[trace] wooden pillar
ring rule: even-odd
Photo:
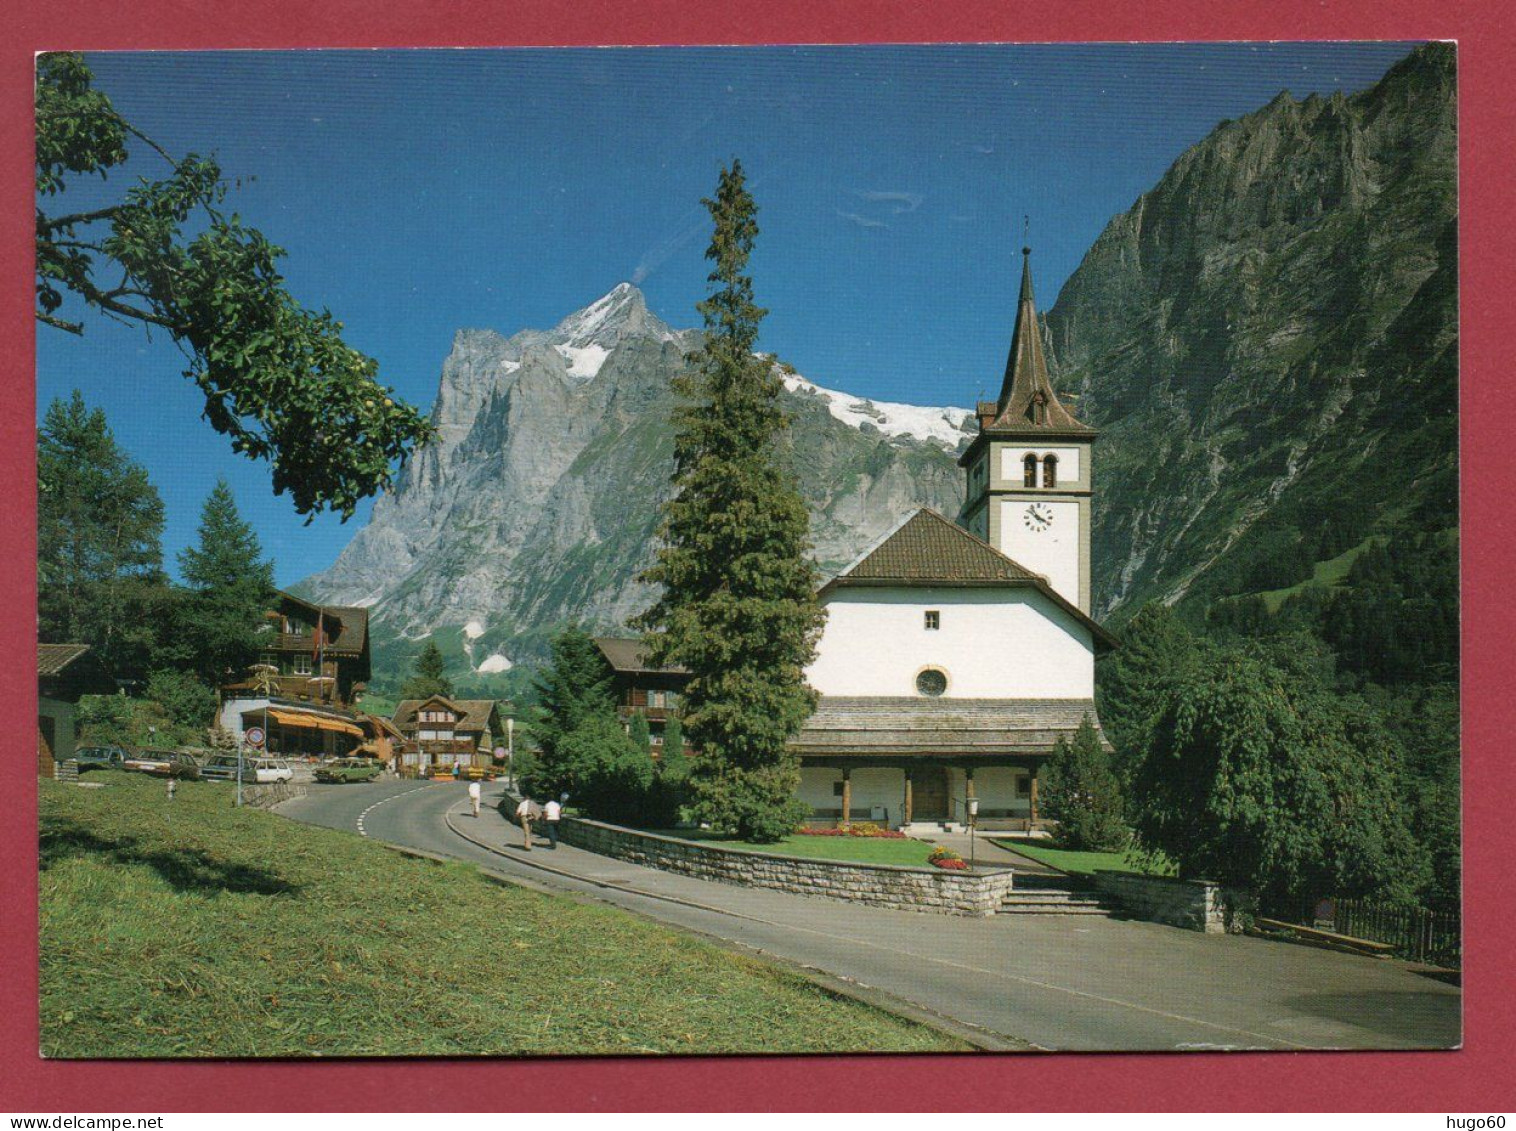
[[[842,773],[842,802],[841,823],[846,824],[850,822],[851,816],[851,782],[850,778],[851,772],[850,768],[843,768]]]
[[[905,769],[904,774],[903,824],[908,825],[912,823],[913,817],[913,782],[910,769]]]
[[[1038,819],[1038,767],[1034,764],[1030,770],[1030,790],[1029,802],[1030,818],[1029,831]]]

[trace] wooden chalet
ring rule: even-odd
[[[427,699],[407,699],[399,703],[391,720],[393,727],[404,739],[398,749],[402,774],[451,773],[454,764],[488,766],[493,762],[493,747],[505,738],[506,728],[499,702],[495,700],[463,700],[435,694]]]
[[[241,740],[250,726],[266,731],[266,749],[277,754],[334,756],[346,754],[370,736],[353,705],[372,674],[367,610],[359,607],[320,605],[281,591],[266,616],[258,663],[241,679],[221,687],[220,724]]]
[[[682,703],[682,694],[689,677],[688,670],[679,665],[655,665],[647,659],[645,646],[640,638],[596,637],[594,642],[611,673],[613,694],[619,716],[625,725],[634,714],[644,714],[648,721],[652,748],[655,754],[662,749],[668,720],[678,714]]]

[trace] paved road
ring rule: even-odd
[[[856,982],[1002,1038],[1006,1047],[1082,1050],[1401,1048],[1451,1047],[1460,1040],[1460,991],[1401,964],[1250,938],[1205,935],[1147,923],[1090,917],[1018,916],[970,919],[891,911],[716,883],[659,872],[573,849],[521,851],[520,832],[492,809],[500,789],[486,785],[484,814],[477,822],[469,815],[463,786],[387,781],[365,785],[313,787],[307,797],[279,807],[288,817],[470,861],[558,890],[587,894],[666,923],[700,931]]]

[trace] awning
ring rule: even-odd
[[[266,714],[282,726],[309,729],[328,730],[363,737],[365,732],[356,724],[342,720],[286,708],[269,707]],[[264,713],[260,711],[250,714],[255,716]]]

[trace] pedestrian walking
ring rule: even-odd
[[[531,824],[533,820],[538,819],[542,813],[541,807],[529,798],[523,798],[516,810],[517,817],[521,824],[523,832],[523,848],[529,852],[532,848]]]
[[[556,850],[558,843],[558,827],[561,816],[562,805],[556,800],[549,800],[544,807],[544,820],[547,833],[550,842],[549,849]]]
[[[468,791],[472,814],[475,819],[479,819],[480,813],[482,792],[481,783],[477,781],[474,781],[469,784]]]

